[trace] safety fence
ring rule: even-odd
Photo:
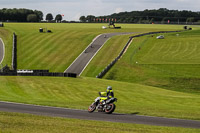
[[[12,56],[12,69],[15,71],[17,71],[17,37],[15,33],[13,33],[13,43]]]
[[[44,72],[30,73],[19,73],[12,71],[10,72],[0,72],[0,76],[45,76],[60,77],[71,77],[76,78],[77,76],[77,74],[73,73],[63,73],[49,72]]]
[[[129,45],[129,44],[132,40],[134,38],[143,36],[148,35],[156,34],[163,33],[170,33],[179,32],[183,32],[181,31],[160,31],[156,32],[153,32],[145,33],[137,35],[131,36],[129,39],[127,43],[122,50],[118,56],[104,69],[103,70],[103,71],[99,73],[96,77],[97,78],[102,78],[114,65],[122,56]]]

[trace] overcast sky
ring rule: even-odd
[[[139,11],[147,9],[153,9],[166,8],[170,9],[183,10],[200,11],[200,0],[0,0],[0,9],[5,8],[24,8],[43,11],[44,15],[44,20],[47,13],[51,13],[55,16],[54,17],[58,14],[64,14],[64,20],[79,20],[79,17],[83,15],[93,15],[98,16],[109,15],[113,13],[116,13],[124,11],[132,11],[139,10]]]

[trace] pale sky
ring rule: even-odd
[[[141,11],[147,9],[154,9],[165,8],[177,10],[183,10],[200,11],[200,0],[0,0],[0,9],[5,8],[24,8],[43,11],[44,15],[44,20],[47,13],[52,13],[54,17],[54,19],[57,14],[64,14],[63,20],[79,20],[80,16],[84,15],[85,16],[90,15],[99,16],[108,15],[125,11],[133,11],[137,10]]]

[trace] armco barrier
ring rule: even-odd
[[[132,40],[133,38],[137,37],[141,37],[142,36],[154,34],[163,33],[168,33],[179,32],[183,32],[181,31],[160,31],[156,32],[153,32],[145,33],[133,36],[131,36],[127,43],[124,47],[120,53],[107,67],[95,77],[98,78],[102,78],[112,67],[121,57],[123,55],[129,44]]]
[[[12,70],[17,71],[17,37],[15,33],[13,33],[13,43],[12,56]]]
[[[15,72],[0,72],[0,76],[17,76],[17,73]]]
[[[121,57],[123,55],[129,44],[132,40],[133,38],[130,37],[127,43],[120,53],[108,66],[100,73],[95,77],[98,78],[102,78],[112,67]]]
[[[60,77],[71,77],[76,78],[77,76],[77,74],[71,73],[55,73],[51,72],[53,73],[48,72],[44,72],[30,73],[24,73],[10,72],[0,72],[0,76],[45,76]]]
[[[72,73],[63,73],[49,72],[41,72],[37,73],[17,73],[17,76],[46,76],[61,77],[72,77],[76,78],[78,76],[76,74]]]

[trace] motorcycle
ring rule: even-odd
[[[117,98],[109,98],[111,99],[103,100],[101,103],[100,100],[95,100],[95,102],[94,102],[89,106],[88,111],[90,113],[94,112],[96,110],[99,112],[105,112],[106,114],[110,114],[115,111],[116,105],[113,103],[117,101]]]

